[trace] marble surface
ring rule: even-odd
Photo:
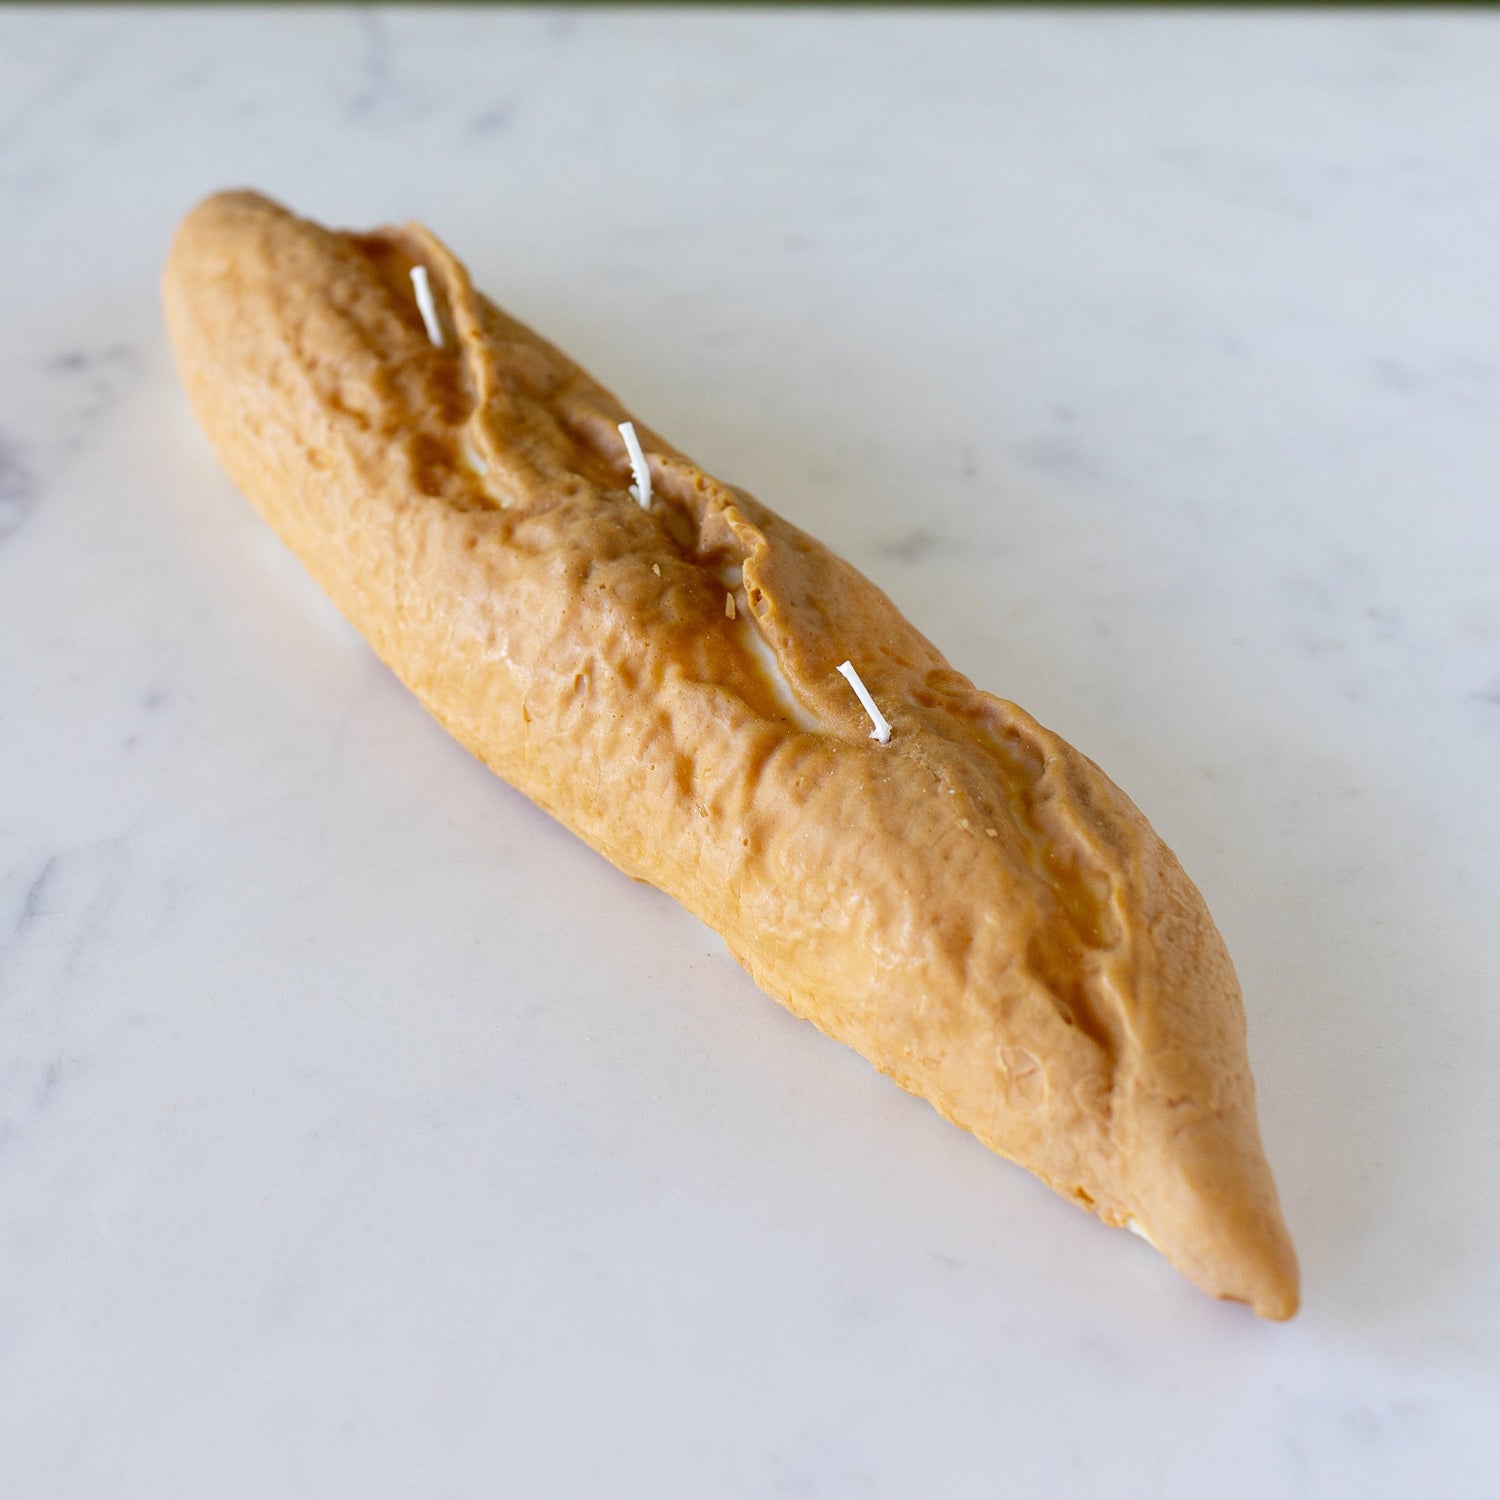
[[[6,1497],[665,1495],[1250,1497],[1500,1495],[1500,873],[1500,19],[1493,15],[380,11],[0,10],[0,1470]],[[1142,1243],[1100,1227],[759,995],[713,936],[659,895],[623,879],[458,751],[373,660],[221,477],[174,384],[155,284],[173,222],[204,192],[245,182],[334,223],[423,217],[468,255],[480,283],[583,360],[685,448],[845,551],[981,684],[1019,700],[1101,762],[1151,815],[1210,898],[1244,979],[1265,1136],[1305,1268],[1305,1311],[1284,1327],[1202,1298]]]

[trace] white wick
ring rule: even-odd
[[[883,745],[889,742],[891,734],[891,725],[884,717],[870,694],[850,662],[846,661],[837,669],[848,681],[874,725],[870,737]]]
[[[627,421],[617,424],[628,453],[636,483],[629,487],[629,491],[643,509],[650,509],[652,501],[651,479],[646,459],[638,439],[632,422]]]
[[[410,274],[418,307],[431,342],[435,347],[443,348],[445,340],[436,305],[429,282],[427,268],[418,264],[411,269]]]

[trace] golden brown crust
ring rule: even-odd
[[[463,744],[627,872],[661,886],[720,932],[761,986],[983,1140],[1114,1225],[1135,1224],[1197,1285],[1281,1319],[1297,1308],[1297,1267],[1259,1141],[1237,979],[1200,895],[1134,805],[1088,760],[1012,705],[975,690],[858,572],[744,493],[718,483],[639,422],[657,501],[648,512],[631,498],[618,401],[563,355],[473,291],[461,265],[420,227],[358,235],[330,233],[251,193],[223,193],[200,205],[179,228],[165,277],[166,316],[184,381],[198,416],[230,474],[384,659]],[[431,345],[410,292],[409,269],[427,266],[448,331],[443,349]],[[836,667],[849,657],[895,730],[883,747]]]

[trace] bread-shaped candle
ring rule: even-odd
[[[574,362],[475,292],[461,263],[422,227],[332,233],[248,191],[210,197],[178,229],[165,275],[165,308],[178,365],[196,414],[229,474],[388,665],[461,743],[625,872],[661,887],[719,932],[762,989],[1108,1224],[1136,1229],[1203,1290],[1281,1319],[1297,1309],[1298,1271],[1258,1132],[1239,984],[1202,897],[1134,804],[1089,760],[1012,704],[977,690],[855,569],[744,492],[713,478],[637,419]]]

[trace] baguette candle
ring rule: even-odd
[[[766,991],[1110,1226],[1135,1226],[1199,1287],[1283,1319],[1297,1308],[1297,1266],[1259,1141],[1238,982],[1202,897],[1135,805],[1090,761],[1015,705],[976,689],[854,568],[750,495],[715,478],[652,432],[649,469],[628,410],[574,362],[475,291],[461,262],[420,226],[334,234],[250,192],[211,197],[178,230],[167,269],[164,303],[179,370],[200,421],[232,477],[392,669],[465,746],[622,869],[669,892],[713,928]],[[444,347],[411,316],[412,272],[425,267],[443,308]],[[636,475],[635,505],[620,503],[621,437]],[[852,686],[876,727],[871,737],[849,711]]]

